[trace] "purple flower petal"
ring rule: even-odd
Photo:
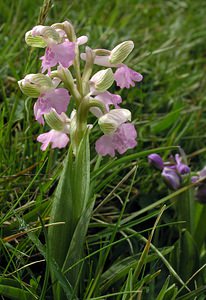
[[[45,55],[40,58],[42,61],[42,72],[45,72],[47,69],[49,74],[50,70],[51,72],[51,67],[53,67],[57,65],[57,64],[61,64],[63,67],[67,68],[71,66],[75,57],[75,43],[67,41],[64,42],[60,44],[53,44],[46,48]]]
[[[96,149],[97,153],[103,156],[107,155],[107,154],[113,157],[114,157],[115,153],[115,150],[122,154],[128,150],[129,149],[133,148],[137,145],[136,136],[137,138],[137,133],[133,124],[127,123],[126,124],[119,125],[121,126],[111,135],[104,135],[97,140],[96,143]]]
[[[182,163],[182,159],[179,154],[176,154],[175,156],[176,164],[177,162],[176,168],[179,174],[183,175],[186,174],[190,173],[190,169],[187,165]]]
[[[69,140],[68,136],[65,133],[51,129],[49,132],[42,134],[41,134],[37,137],[37,141],[41,142],[42,143],[41,150],[44,151],[45,151],[47,147],[51,144],[52,148],[63,148],[68,144]]]
[[[151,154],[148,157],[149,164],[156,168],[157,169],[162,170],[164,167],[164,163],[161,157],[159,157],[161,156],[155,153]]]
[[[161,176],[162,174],[163,179],[169,188],[173,190],[177,190],[180,187],[181,183],[181,178],[179,174],[174,170],[170,168],[166,167],[163,170]]]
[[[135,82],[140,82],[143,78],[143,76],[135,71],[129,68],[125,65],[122,65],[122,66],[118,68],[114,74],[114,77],[117,84],[120,88],[130,88],[130,86],[134,87],[135,86]]]
[[[50,90],[46,93],[43,94],[39,97],[34,105],[34,114],[36,119],[40,124],[44,124],[44,121],[42,115],[43,115],[50,112],[53,107],[59,115],[63,112],[66,112],[68,104],[69,104],[70,98],[69,94],[67,90],[63,88],[58,88],[60,89],[56,89]]]
[[[195,183],[200,179],[199,176],[192,176],[191,178],[191,182],[194,183]]]
[[[199,177],[201,178],[206,177],[206,167],[204,167],[199,173]]]

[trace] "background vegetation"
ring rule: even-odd
[[[24,33],[40,22],[48,25],[70,19],[75,26],[79,35],[88,35],[91,48],[112,48],[121,41],[132,39],[135,44],[135,49],[129,59],[128,65],[144,75],[144,80],[137,87],[123,92],[117,90],[124,100],[124,105],[132,111],[134,122],[138,131],[138,147],[113,159],[107,157],[102,160],[99,169],[92,173],[97,202],[86,240],[85,257],[81,263],[84,270],[84,279],[81,284],[81,299],[155,299],[159,300],[182,299],[205,299],[206,281],[205,261],[206,207],[194,200],[194,189],[188,183],[180,190],[172,193],[165,187],[159,174],[148,166],[147,155],[153,152],[158,152],[166,158],[170,153],[178,152],[178,146],[183,147],[193,172],[199,170],[206,164],[205,128],[206,78],[206,3],[201,0],[170,1],[158,0],[99,0],[95,1],[89,0],[59,0],[47,1],[48,7],[42,8],[43,0],[0,1],[0,106],[1,110],[0,119],[0,201],[1,215],[0,222],[1,236],[0,259],[0,299],[52,299],[51,283],[48,274],[48,258],[42,246],[47,244],[46,227],[48,223],[51,196],[55,189],[66,151],[50,150],[45,153],[40,151],[40,145],[36,141],[37,135],[43,130],[34,120],[32,108],[33,100],[24,96],[18,88],[17,82],[28,73],[39,72],[40,62],[38,57],[42,51],[31,50],[24,42]],[[99,135],[99,130],[95,127],[91,135],[92,169],[97,159],[94,149],[94,143]],[[154,224],[160,214],[160,222]]]

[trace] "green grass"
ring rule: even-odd
[[[192,171],[200,170],[206,163],[205,128],[206,74],[206,3],[201,0],[169,1],[117,0],[79,1],[53,0],[44,23],[48,25],[70,19],[76,27],[78,35],[88,34],[90,47],[112,48],[121,41],[132,39],[136,45],[127,64],[144,75],[144,81],[131,90],[117,90],[124,100],[123,106],[131,110],[138,132],[138,147],[115,159],[104,158],[101,162],[99,169],[93,172],[92,176],[95,180],[95,191],[97,195],[96,208],[89,226],[85,247],[85,258],[83,259],[84,279],[81,283],[81,300],[85,299],[150,299],[164,300],[177,299],[205,299],[206,279],[205,265],[206,261],[205,241],[206,235],[205,225],[206,207],[195,202],[193,188],[189,185],[174,193],[168,191],[157,172],[149,168],[146,156],[157,149],[165,157],[179,148],[172,146],[181,146],[187,155]],[[1,222],[0,274],[0,299],[52,299],[52,290],[45,259],[46,224],[48,224],[51,197],[56,187],[66,150],[50,150],[45,153],[41,152],[35,137],[44,130],[33,120],[33,100],[23,95],[18,88],[17,81],[29,73],[38,72],[40,65],[38,58],[42,51],[33,51],[24,43],[24,33],[37,24],[39,18],[44,22],[44,17],[39,11],[44,1],[12,0],[5,1],[0,0],[0,73],[0,160],[1,164],[0,193]],[[91,135],[92,171],[97,159],[94,148],[95,141],[100,134],[96,126]],[[156,228],[152,241],[147,241],[164,202],[167,206]],[[59,274],[59,280],[64,282],[64,274]]]

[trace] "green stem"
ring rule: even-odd
[[[95,54],[92,49],[91,49],[88,47],[86,47],[86,61],[85,66],[83,72],[82,78],[83,90],[84,94],[88,94],[90,91],[89,80],[91,76],[93,68],[94,61],[95,55]]]
[[[77,88],[82,96],[83,96],[83,90],[82,81],[80,69],[79,53],[79,48],[77,44],[76,43],[76,47],[75,51],[76,53],[74,61],[74,68],[76,76],[77,86]]]
[[[87,118],[89,109],[88,102],[88,98],[83,98],[77,112],[77,128],[78,144],[79,144],[82,139],[85,132],[87,128]]]

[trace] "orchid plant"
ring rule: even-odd
[[[109,155],[114,157],[116,153],[122,154],[137,145],[137,134],[134,126],[131,122],[131,111],[120,107],[122,100],[121,96],[108,91],[114,82],[121,88],[127,88],[134,87],[136,82],[140,82],[144,78],[141,74],[129,68],[124,62],[135,46],[132,41],[124,41],[111,50],[103,49],[92,49],[86,45],[84,53],[80,53],[79,47],[89,42],[87,36],[76,37],[74,27],[67,21],[47,26],[38,25],[26,33],[25,40],[28,45],[37,48],[45,48],[45,52],[41,58],[41,73],[28,75],[18,82],[21,90],[26,95],[37,99],[34,105],[34,115],[37,122],[42,126],[46,122],[51,130],[38,136],[37,141],[41,143],[41,150],[45,151],[51,144],[51,148],[63,148],[70,144],[68,153],[52,204],[48,241],[49,252],[56,265],[66,276],[70,287],[78,294],[78,287],[77,280],[80,270],[79,266],[71,267],[81,258],[83,251],[83,245],[94,202],[90,180],[90,157],[89,134],[93,126],[88,123],[88,116],[90,112],[98,119],[98,124],[103,134],[96,142],[95,147],[98,154],[102,156]],[[64,287],[59,284],[55,273],[52,268],[51,275],[53,286],[54,299],[64,299],[68,297]],[[104,68],[93,74],[94,64]],[[84,67],[81,73],[80,61],[84,62]],[[66,113],[71,110],[70,116]]]
[[[27,44],[34,47],[46,48],[45,54],[40,58],[42,61],[42,73],[36,74],[30,74],[18,82],[23,93],[34,98],[38,98],[34,106],[34,112],[35,118],[39,123],[43,125],[45,120],[47,124],[51,127],[51,131],[40,135],[37,140],[42,143],[41,148],[44,152],[51,143],[52,148],[62,148],[67,146],[70,136],[73,152],[77,150],[78,145],[87,127],[91,127],[91,125],[87,125],[87,120],[89,111],[98,118],[99,125],[104,134],[96,142],[96,150],[98,154],[114,156],[116,151],[122,154],[128,149],[135,147],[137,134],[134,125],[127,122],[131,120],[131,114],[129,110],[120,108],[122,98],[118,95],[110,93],[108,90],[112,85],[114,81],[121,88],[129,88],[135,86],[135,82],[142,81],[142,75],[131,69],[123,63],[134,47],[133,41],[126,41],[118,45],[111,51],[104,49],[93,49],[86,47],[86,51],[79,56],[79,46],[86,44],[88,39],[86,36],[76,37],[73,27],[68,21],[47,26],[37,25],[31,31],[27,32],[25,39]],[[66,114],[71,96],[74,98],[75,106],[69,118]],[[106,67],[92,76],[93,64]],[[85,65],[82,75],[80,72],[80,58],[85,61]],[[76,77],[74,79],[70,69],[73,67]],[[56,70],[51,69],[57,66]],[[64,87],[60,87],[63,83]]]

